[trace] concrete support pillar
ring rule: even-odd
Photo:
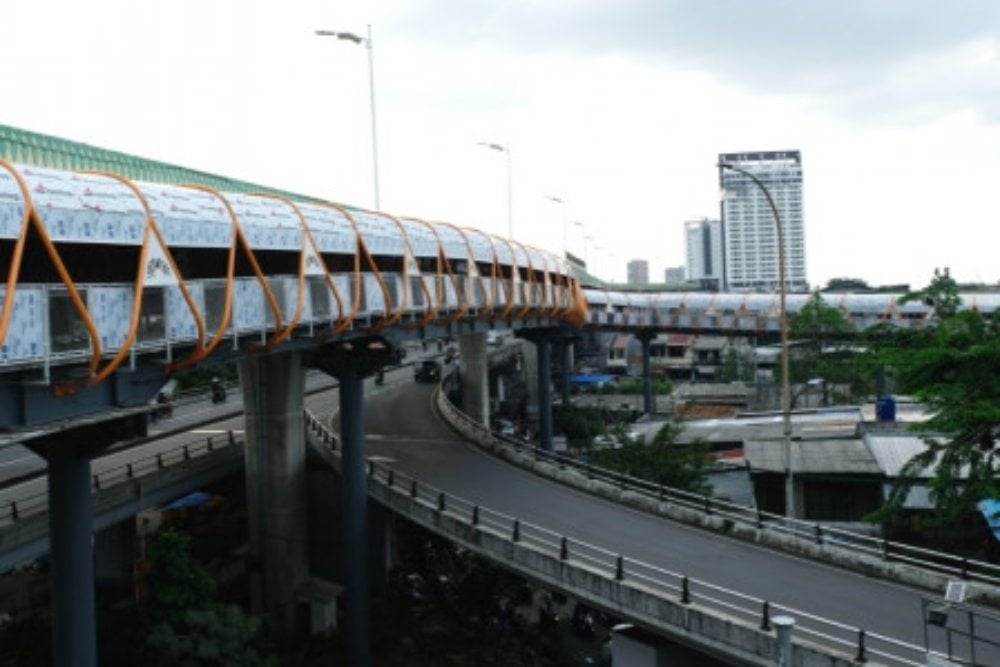
[[[652,382],[652,374],[650,352],[651,335],[643,335],[639,337],[641,345],[642,373],[643,405],[643,409],[646,414],[651,415],[655,412],[655,406]]]
[[[296,593],[308,577],[308,507],[306,453],[303,416],[304,368],[300,352],[249,356],[238,362],[245,409],[246,446],[245,462],[250,545],[254,566],[251,578],[253,606],[266,616],[273,634],[278,637],[291,637],[296,633],[297,605]]]
[[[538,395],[539,443],[542,450],[552,451],[552,439],[553,433],[552,412],[551,377],[551,344],[546,338],[538,338],[535,343],[537,353],[538,373]]]
[[[67,442],[65,446],[55,445],[48,450],[48,488],[51,555],[51,581],[53,624],[53,655],[55,666],[96,667],[97,663],[92,520],[93,508],[91,493],[91,466],[89,457],[82,448]]]
[[[370,585],[375,589],[380,591],[384,590],[389,579],[389,574],[399,563],[399,548],[395,514],[376,503],[370,505],[368,517],[370,546],[373,556],[369,561],[370,565]]]
[[[489,382],[489,367],[487,346],[485,333],[475,333],[463,334],[459,336],[459,345],[464,367],[462,378],[462,389],[463,411],[484,426],[490,427]]]
[[[346,592],[346,625],[348,636],[348,664],[365,667],[371,664],[370,645],[370,619],[369,602],[366,470],[364,439],[363,382],[361,373],[353,367],[345,367],[338,372],[339,381],[340,427],[342,450],[341,468],[343,497],[342,533],[344,537]]]
[[[133,517],[107,527],[94,535],[95,569],[96,580],[100,586],[128,587],[131,582],[133,565],[136,555],[136,523]]]

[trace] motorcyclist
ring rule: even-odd
[[[217,377],[213,377],[211,385],[211,390],[212,402],[216,404],[225,402],[226,398],[226,390],[220,379]]]

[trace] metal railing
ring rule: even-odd
[[[656,502],[680,507],[758,530],[767,530],[821,546],[828,545],[886,562],[895,562],[918,567],[935,573],[996,586],[1000,584],[1000,565],[877,537],[858,532],[762,511],[755,507],[741,505],[711,497],[673,488],[589,464],[568,456],[542,449],[536,445],[490,431],[453,405],[442,392],[438,405],[452,418],[462,421],[462,429],[474,433],[473,439],[481,443],[487,440],[521,453],[529,453],[537,461],[547,462],[562,469],[575,470],[589,479],[605,483]]]
[[[943,664],[963,664],[975,665],[996,664],[996,656],[1000,654],[1000,615],[994,611],[973,608],[961,602],[949,602],[925,597],[921,601],[921,610],[924,621],[924,643],[929,646],[935,637],[941,649],[933,652],[937,656],[944,659]]]
[[[190,461],[237,444],[242,444],[242,439],[237,437],[233,431],[228,431],[224,437],[220,436],[202,438],[159,452],[140,457],[93,474],[91,482],[92,491],[96,492],[158,472],[176,464]],[[48,494],[46,489],[0,505],[0,528],[47,512],[48,507]]]
[[[437,513],[459,520],[474,530],[504,537],[513,545],[520,545],[584,569],[603,578],[639,588],[661,598],[699,607],[735,619],[766,632],[772,630],[771,619],[779,614],[792,616],[796,622],[796,633],[812,642],[859,661],[876,660],[895,665],[924,665],[926,652],[924,647],[753,596],[647,563],[466,500],[406,474],[382,462],[369,459],[367,468],[369,484],[376,484],[398,496],[404,496]],[[311,433],[339,456],[340,444],[335,434],[307,411],[305,424]],[[438,532],[439,527],[432,522],[424,526]],[[621,599],[607,602],[620,608]]]

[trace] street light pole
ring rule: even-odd
[[[586,228],[583,222],[577,221],[571,221],[571,225],[580,229],[580,236],[583,243],[584,248],[584,252],[583,259],[586,264]]]
[[[376,111],[374,77],[373,48],[371,25],[367,24],[367,37],[363,37],[354,33],[328,30],[316,30],[315,34],[319,36],[332,37],[366,46],[368,59],[371,130],[372,158],[373,170],[374,210],[380,210],[380,197]]]
[[[795,518],[795,495],[791,449],[791,435],[789,362],[787,316],[786,305],[785,250],[783,240],[783,231],[779,212],[769,190],[757,176],[746,170],[728,163],[719,163],[720,169],[733,171],[741,174],[748,178],[762,191],[771,210],[775,221],[778,251],[778,263],[780,306],[779,321],[781,344],[780,354],[782,391],[781,396],[781,406],[783,421],[783,434],[785,477],[785,513],[787,517]]]
[[[478,145],[483,146],[492,150],[504,153],[506,159],[507,181],[507,213],[508,239],[514,239],[512,212],[512,190],[511,167],[511,151],[510,146],[491,142],[478,142]]]
[[[561,198],[549,195],[545,195],[545,199],[557,203],[561,206],[562,216],[563,256],[566,256],[568,252],[568,227],[565,201]]]

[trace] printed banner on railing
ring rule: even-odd
[[[150,234],[144,266],[144,285],[148,287],[174,285],[178,285],[178,280],[168,259],[167,254],[156,234]]]

